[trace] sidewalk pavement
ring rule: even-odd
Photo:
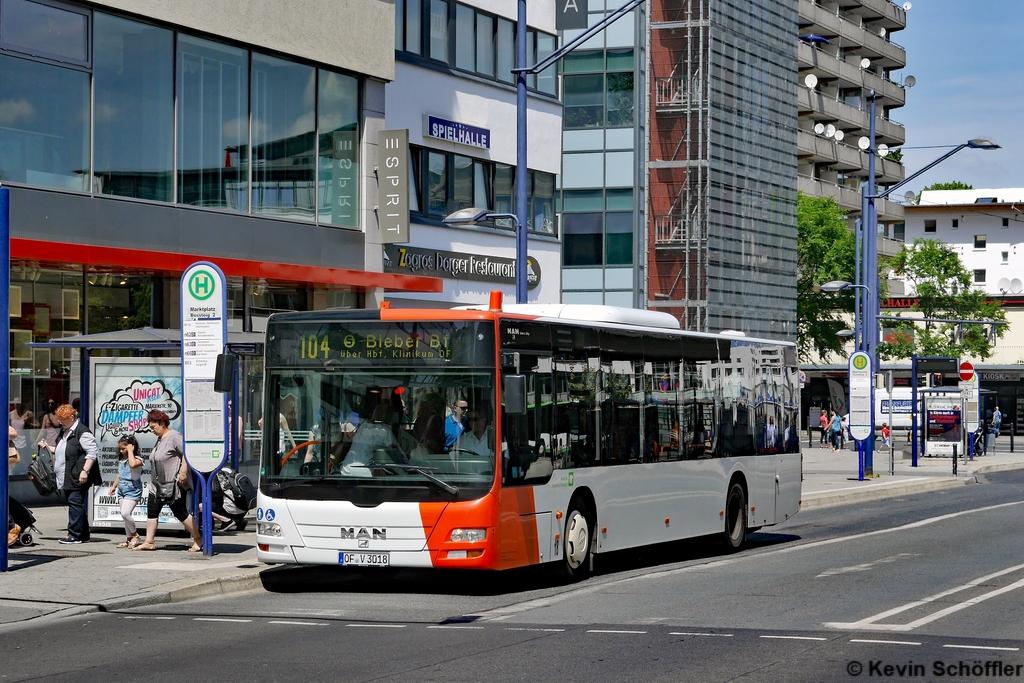
[[[190,541],[183,532],[161,532],[157,538],[157,552],[135,552],[114,547],[125,538],[121,529],[94,530],[90,543],[66,546],[58,544],[68,517],[64,506],[33,506],[40,534],[34,546],[9,548],[9,572],[0,575],[0,628],[22,622],[238,593],[262,590],[260,573],[270,568],[255,561],[254,519],[244,532],[216,532],[214,536],[215,556],[187,553]],[[919,458],[919,467],[912,468],[909,454],[895,461],[895,475],[889,475],[889,458],[887,449],[875,454],[875,478],[858,481],[858,453],[848,450],[837,452],[804,446],[802,510],[807,510],[924,492],[974,483],[980,473],[1024,467],[1024,452],[999,452],[958,464],[958,476],[953,477],[951,458]]]

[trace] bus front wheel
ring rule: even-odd
[[[730,487],[726,500],[725,513],[725,525],[724,538],[728,551],[732,552],[740,549],[746,541],[747,531],[747,506],[746,497],[743,487],[738,482],[734,482]]]
[[[588,574],[590,569],[590,552],[592,541],[590,525],[586,516],[578,504],[574,503],[566,518],[564,534],[564,542],[563,565],[566,576],[572,580],[580,580]]]

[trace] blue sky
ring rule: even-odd
[[[890,113],[893,119],[906,125],[906,147],[957,144],[971,138],[986,137],[1003,146],[1001,150],[989,151],[965,149],[905,187],[917,191],[930,183],[959,180],[980,188],[1024,187],[1024,4],[1024,0],[913,0],[912,9],[907,12],[907,29],[892,34],[892,40],[907,49],[908,65],[902,72],[893,72],[893,80],[900,81],[913,74],[918,83],[907,91],[907,105]],[[908,176],[945,152],[942,149],[905,149],[904,160]]]

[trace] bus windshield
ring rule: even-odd
[[[399,501],[440,501],[478,498],[487,492],[495,480],[494,402],[494,369],[462,365],[466,355],[456,348],[435,358],[417,358],[415,368],[406,359],[373,357],[371,361],[329,353],[333,331],[319,330],[317,334],[300,334],[307,346],[318,343],[319,368],[299,357],[295,367],[268,367],[266,416],[277,416],[265,425],[260,485],[265,494],[288,499],[347,500],[363,505]],[[349,354],[362,349],[368,336],[381,336],[381,323],[345,323],[339,347],[345,350],[345,335],[361,340],[348,342]],[[468,354],[494,359],[493,336],[466,331],[474,342],[490,342],[489,354]],[[383,331],[385,337],[406,348],[394,332]]]

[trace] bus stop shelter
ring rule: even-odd
[[[80,415],[89,416],[90,357],[96,350],[124,350],[145,353],[161,352],[181,355],[181,329],[142,328],[74,336],[27,344],[33,348],[58,349],[77,349],[80,353]],[[238,357],[262,357],[264,352],[264,335],[260,333],[229,332],[225,352],[234,354]],[[239,402],[238,395],[239,363],[236,359],[232,393],[230,425],[238,425]],[[232,469],[238,470],[239,450],[241,436],[233,427],[229,441],[229,459]]]

